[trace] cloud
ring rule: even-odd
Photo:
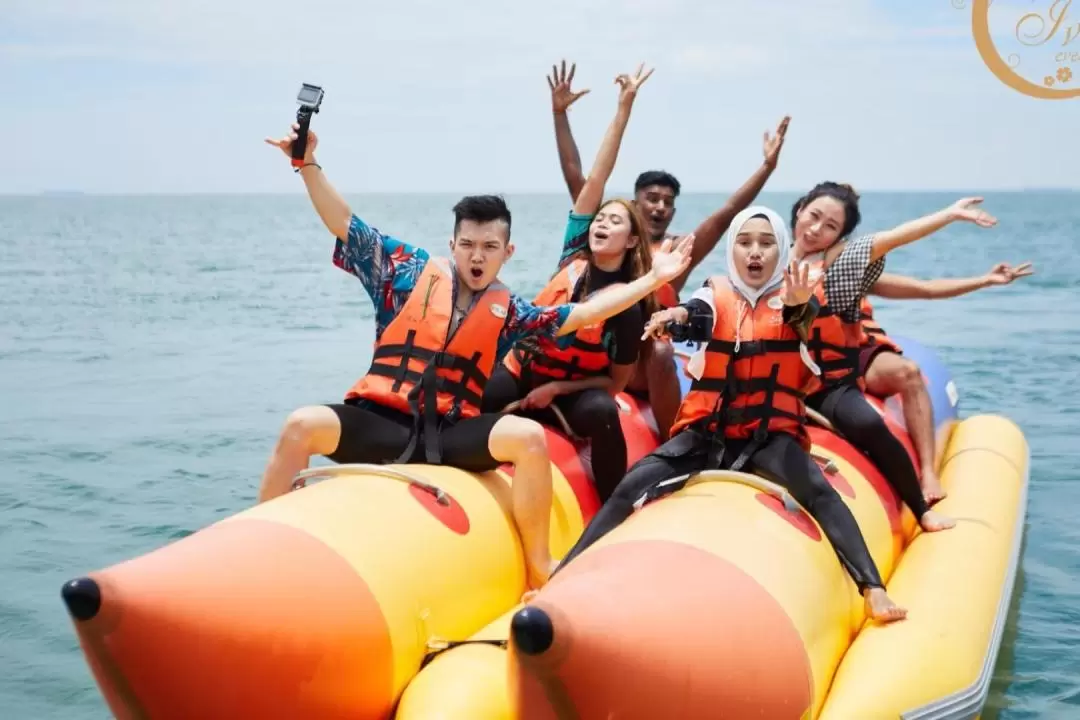
[[[930,10],[878,0],[728,0],[711,4],[695,0],[564,0],[510,5],[497,0],[361,2],[311,1],[302,7],[283,0],[98,0],[7,0],[0,49],[6,76],[22,96],[32,97],[23,114],[0,119],[0,132],[24,137],[8,160],[27,170],[0,179],[0,190],[62,186],[111,190],[298,190],[296,179],[259,140],[287,127],[300,81],[320,83],[328,90],[325,108],[317,119],[321,160],[342,190],[560,189],[545,75],[561,57],[579,63],[574,85],[593,90],[570,113],[583,160],[590,163],[615,106],[614,76],[645,61],[657,69],[634,109],[612,185],[626,188],[641,167],[668,167],[692,189],[735,188],[760,162],[760,135],[786,113],[793,115],[790,139],[772,187],[801,187],[824,176],[848,178],[862,187],[1033,183],[1049,153],[1055,165],[1075,167],[1060,155],[1078,152],[1048,138],[1064,116],[1061,107],[1030,100],[1004,87],[982,64],[966,31],[968,16],[944,3]],[[1032,138],[1024,149],[989,152],[990,145],[1023,132]]]

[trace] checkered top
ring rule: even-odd
[[[859,321],[860,304],[862,297],[869,295],[870,291],[885,270],[885,257],[871,262],[871,257],[874,235],[867,235],[847,242],[839,257],[827,270],[824,285],[827,302],[844,321],[854,323]]]

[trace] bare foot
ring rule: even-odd
[[[924,498],[930,507],[947,497],[947,493],[942,488],[939,480],[933,469],[924,469],[922,475],[922,483]]]
[[[545,584],[558,565],[558,562],[549,557],[541,561],[537,562],[527,561],[526,572],[526,580],[528,588],[537,590]]]
[[[955,527],[956,523],[955,519],[944,515],[936,511],[929,510],[921,517],[920,524],[923,530],[927,532],[934,532],[949,529]]]
[[[907,610],[896,605],[888,596],[883,588],[870,588],[864,593],[866,613],[869,618],[876,622],[890,623],[906,618]]]

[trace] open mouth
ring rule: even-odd
[[[763,263],[756,261],[750,261],[747,266],[748,272],[752,275],[759,275],[763,270]]]
[[[605,230],[598,229],[594,231],[594,238],[598,240],[605,240],[609,238],[609,233]]]
[[[483,269],[474,267],[470,269],[470,273],[473,278],[478,280],[483,277]]]

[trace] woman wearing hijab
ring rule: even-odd
[[[907,614],[890,599],[855,518],[810,456],[803,395],[819,371],[804,345],[817,312],[814,283],[809,280],[809,268],[790,265],[790,240],[783,220],[770,209],[754,205],[735,216],[727,234],[728,275],[711,277],[685,304],[654,314],[646,327],[646,337],[673,336],[707,344],[693,356],[687,368],[695,379],[680,407],[670,440],[634,465],[561,563],[559,569],[630,516],[637,501],[677,489],[681,482],[665,483],[709,469],[727,469],[752,471],[787,488],[798,502],[816,519],[866,601],[867,615],[878,621],[894,621]]]

